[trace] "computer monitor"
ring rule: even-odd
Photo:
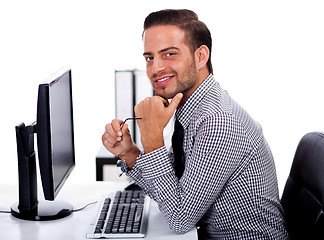
[[[72,88],[71,79],[71,69],[63,69],[55,74],[46,82],[39,85],[38,93],[37,112],[36,122],[27,126],[23,123],[16,126],[18,161],[19,189],[19,202],[14,204],[11,209],[12,215],[18,218],[30,220],[51,220],[66,217],[72,213],[72,206],[68,203],[55,200],[56,197],[75,165],[74,137],[73,122]],[[39,167],[45,200],[38,202],[37,193],[36,160],[34,146],[34,135],[36,133],[37,139]]]

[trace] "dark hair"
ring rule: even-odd
[[[186,35],[186,39],[193,54],[197,47],[198,49],[201,45],[205,45],[209,48],[210,54],[207,64],[208,69],[210,73],[213,73],[213,70],[211,62],[211,54],[212,42],[211,35],[209,30],[205,24],[199,20],[197,14],[191,10],[183,9],[175,10],[177,9],[167,9],[159,11],[150,13],[146,18],[144,22],[144,29],[143,34],[150,27],[158,25],[173,25],[178,27],[184,31]]]

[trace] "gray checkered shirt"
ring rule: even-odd
[[[205,233],[205,239],[288,239],[283,218],[283,210],[280,204],[275,166],[271,152],[263,135],[261,127],[250,117],[246,111],[242,108],[221,88],[212,75],[208,77],[189,98],[182,107],[177,109],[176,116],[184,128],[184,136],[185,170],[180,180],[175,177],[173,152],[167,150],[165,146],[150,153],[139,155],[133,170],[127,171],[128,176],[132,177],[144,190],[147,194],[157,202],[161,211],[167,220],[171,229],[179,233],[184,233],[196,226],[201,227]]]

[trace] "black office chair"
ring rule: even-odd
[[[324,239],[324,215],[323,211],[324,207],[324,133],[314,132],[305,135],[301,140],[297,148],[289,176],[287,180],[281,200],[282,205],[285,211],[286,222],[288,231],[291,235],[291,239],[311,239]]]

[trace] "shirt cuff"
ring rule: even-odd
[[[164,175],[168,174],[174,170],[172,166],[171,160],[167,149],[164,145],[163,147],[149,153],[141,155],[137,158],[136,163],[134,166],[134,169],[139,169],[142,174],[143,178],[147,180],[152,180],[156,178],[162,177]]]

